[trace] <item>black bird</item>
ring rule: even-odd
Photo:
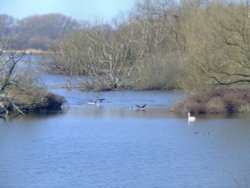
[[[140,110],[144,110],[147,104],[143,104],[145,105],[136,105],[137,109]]]
[[[103,98],[99,98],[95,100],[98,101],[101,103],[106,99]]]

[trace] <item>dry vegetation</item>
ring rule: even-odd
[[[8,118],[10,114],[20,114],[24,115],[25,113],[36,112],[36,113],[44,111],[57,110],[62,110],[61,107],[65,101],[62,97],[51,94],[47,91],[46,87],[39,83],[36,77],[32,76],[32,73],[19,71],[17,68],[18,63],[23,59],[24,54],[16,53],[15,51],[8,48],[8,41],[1,39],[0,43],[2,51],[0,53],[0,113],[0,117]]]
[[[46,65],[53,72],[66,75],[70,83],[72,77],[87,78],[81,80],[81,89],[90,90],[141,89],[156,89],[179,88],[193,92],[224,85],[247,85],[250,81],[250,37],[249,0],[244,1],[212,0],[185,0],[181,1],[169,0],[143,0],[138,2],[126,18],[118,17],[111,23],[100,23],[91,24],[87,22],[80,22],[59,14],[50,14],[38,16],[33,16],[18,20],[6,15],[0,15],[0,31],[6,38],[17,36],[16,40],[12,40],[11,47],[20,50],[32,48],[39,50],[51,50],[49,61]]]
[[[175,76],[178,69],[178,60],[175,41],[173,38],[173,27],[171,23],[174,16],[170,6],[174,5],[168,1],[145,1],[136,5],[136,11],[131,12],[128,19],[121,19],[117,18],[112,24],[106,24],[98,23],[93,25],[89,24],[82,25],[82,30],[67,35],[60,40],[51,58],[52,62],[48,65],[51,69],[66,75],[70,77],[78,75],[84,75],[90,79],[82,79],[80,87],[84,90],[104,90],[125,89],[129,88],[136,89],[159,89],[174,88],[176,85]]]
[[[45,86],[41,85],[34,77],[30,76],[32,74],[27,72],[20,75],[14,75],[16,76],[11,75],[7,85],[0,93],[0,117],[6,118],[10,115],[17,114],[15,115],[21,114],[23,115],[27,113],[42,113],[49,112],[62,111],[63,104],[67,101],[62,97],[48,92]]]
[[[211,114],[226,113],[230,114],[231,113],[250,112],[250,89],[240,89],[224,88],[222,89],[216,89],[204,92],[203,93],[194,95],[188,98],[182,102],[174,106],[172,110],[176,113],[181,113],[185,114],[189,112],[195,114]]]
[[[51,57],[49,67],[56,72],[67,75],[68,77],[85,75],[88,79],[82,79],[80,87],[84,90],[104,90],[125,89],[129,88],[142,90],[145,89],[153,89],[180,88],[190,91],[199,91],[208,88],[218,87],[218,85],[242,85],[250,83],[250,57],[249,53],[250,45],[250,33],[249,6],[248,2],[225,1],[190,0],[179,3],[175,1],[159,0],[145,0],[137,3],[127,19],[121,19],[117,18],[112,24],[107,24],[97,23],[93,25],[85,23],[80,29],[65,36],[58,41],[54,52]]]
[[[49,45],[52,51],[46,64],[49,70],[55,73],[66,75],[71,86],[71,78],[79,77],[81,90],[105,90],[128,89],[142,90],[149,89],[168,89],[179,88],[195,94],[208,89],[219,88],[225,86],[247,88],[250,81],[250,9],[249,0],[244,1],[188,0],[183,1],[159,0],[142,0],[137,3],[126,19],[116,18],[113,23],[107,24],[100,23],[90,24],[86,22],[80,23],[61,15],[48,15],[40,17],[32,17],[19,22],[19,27],[28,32],[24,22],[32,29],[33,40],[29,42],[35,45],[39,44],[39,36],[49,36],[53,41],[53,45]],[[204,103],[198,102],[194,99],[188,99],[196,108],[185,107],[186,110],[190,110],[195,113],[213,113],[246,111],[249,107],[240,105],[243,100],[236,101],[233,96],[224,96],[224,90],[215,90],[214,93],[222,92],[217,97],[213,96],[210,91]],[[5,77],[2,81],[4,89],[9,80]],[[235,101],[232,108],[228,99]],[[243,89],[233,95],[241,95]],[[61,26],[53,30],[53,25]],[[47,28],[45,34],[41,28]],[[46,44],[52,41],[43,40]],[[48,19],[53,21],[47,23]],[[197,95],[197,100],[201,98]]]

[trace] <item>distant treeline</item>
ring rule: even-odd
[[[27,17],[19,20],[7,15],[0,15],[0,29],[1,37],[7,38],[11,39],[10,47],[14,49],[22,50],[31,48],[32,49],[49,50],[55,48],[55,42],[60,38],[73,31],[81,29],[80,28],[82,25],[75,20],[69,17],[59,14],[48,14],[44,15],[39,15]]]
[[[231,85],[242,86],[247,86],[250,81],[250,14],[249,1],[207,0],[184,0],[180,1],[158,0],[144,0],[138,2],[126,18],[116,17],[112,23],[102,23],[90,24],[86,22],[79,22],[71,18],[58,14],[53,14],[38,16],[33,16],[19,20],[4,15],[0,17],[1,34],[13,39],[12,48],[19,49],[36,48],[53,52],[48,65],[49,70],[70,77],[80,75],[80,79],[85,74],[81,88],[87,90],[107,90],[127,88],[138,89],[155,89],[180,88],[195,91],[200,91],[206,89]]]

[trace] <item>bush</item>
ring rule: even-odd
[[[61,111],[62,109],[63,104],[66,102],[63,96],[56,95],[52,93],[48,93],[43,99],[40,103],[38,103],[33,107],[32,112],[46,112],[57,111]]]
[[[213,97],[208,101],[206,105],[206,109],[205,112],[209,114],[215,113],[214,114],[220,113],[224,113],[226,112],[226,108],[225,103],[222,99],[223,98],[216,96],[218,97]]]
[[[179,69],[177,65],[176,54],[171,54],[159,55],[158,53],[158,56],[147,57],[147,58],[141,60],[136,63],[134,71],[131,76],[131,78],[132,88],[136,90],[155,90],[168,89],[168,90],[177,88],[176,77],[178,73]]]
[[[236,113],[250,111],[250,89],[234,89],[230,88],[226,89],[225,88],[221,89],[216,89],[207,91],[200,94],[197,94],[192,96],[180,103],[176,105],[172,108],[172,111],[176,113],[188,113],[188,112],[196,114],[205,114],[232,113]]]

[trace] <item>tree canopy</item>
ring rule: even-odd
[[[70,77],[78,75],[87,75],[89,79],[85,79],[85,87],[92,89],[96,86],[109,89],[130,87],[137,89],[181,88],[194,91],[214,87],[219,87],[231,85],[242,86],[249,84],[250,80],[250,32],[249,1],[209,0],[184,0],[180,1],[158,0],[144,0],[137,3],[126,19],[116,18],[113,23],[100,23],[90,24],[86,22],[80,22],[60,14],[52,14],[28,17],[21,20],[17,20],[6,15],[0,16],[0,25],[1,33],[7,35],[15,35],[16,37],[12,47],[18,49],[34,48],[53,51],[50,61],[49,67],[58,73],[64,74]]]

